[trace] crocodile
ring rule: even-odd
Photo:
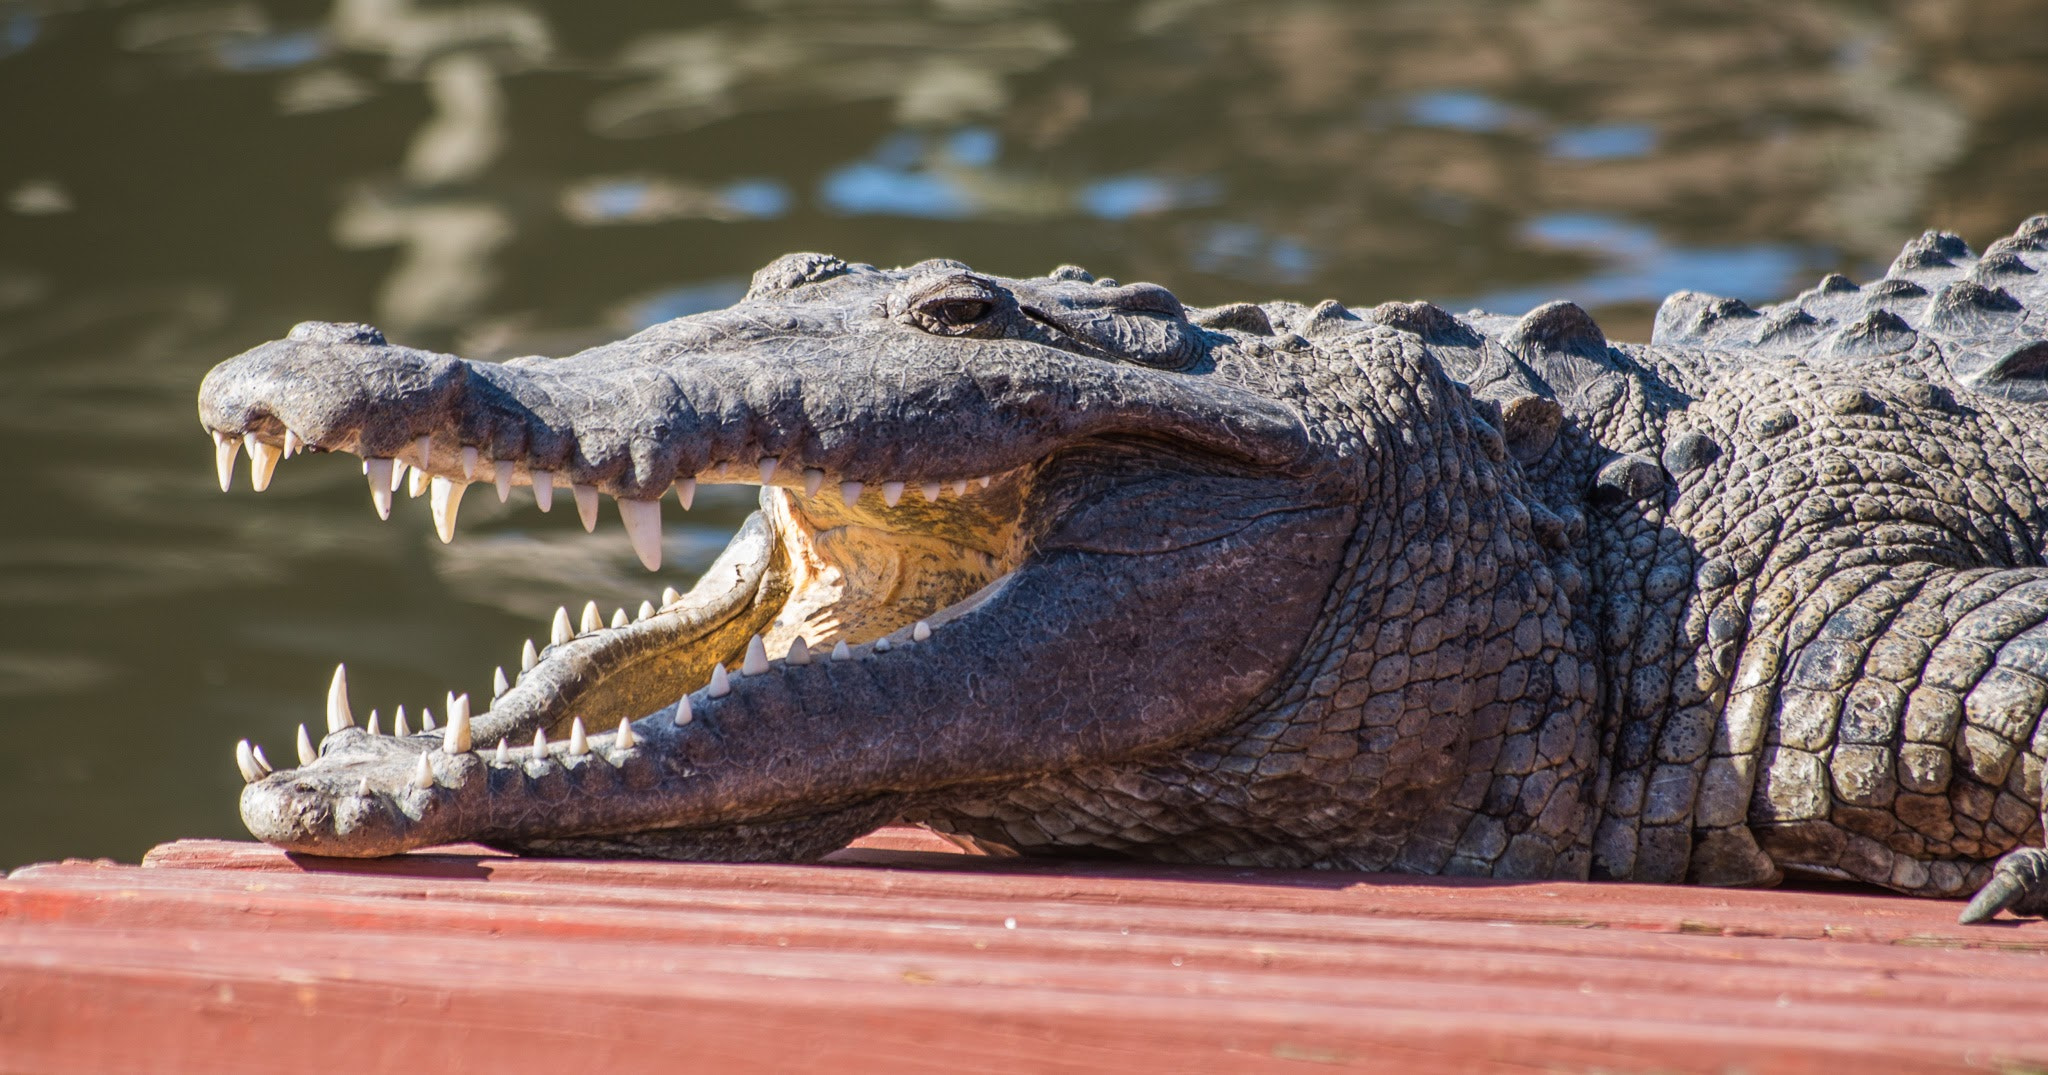
[[[1789,874],[1972,901],[1964,919],[2048,910],[2041,802],[2048,699],[2048,215],[1977,252],[1941,231],[1911,240],[1881,280],[1860,286],[1838,273],[1777,306],[1682,291],[1661,304],[1648,345],[1612,342],[1579,305],[1553,301],[1517,318],[1414,302],[1185,306],[1164,287],[1099,279],[1074,266],[1012,280],[939,259],[889,271],[820,254],[785,255],[756,274],[743,300],[563,358],[481,362],[395,345],[369,325],[308,322],[211,370],[198,399],[225,490],[244,447],[259,491],[287,455],[357,453],[381,515],[408,479],[449,541],[465,488],[529,486],[543,511],[565,487],[588,528],[608,495],[645,566],[659,568],[664,498],[686,510],[702,483],[759,485],[761,506],[692,589],[611,617],[562,611],[484,708],[451,694],[440,725],[359,725],[337,668],[321,737],[298,727],[296,768],[239,742],[243,820],[257,838],[304,853],[368,857],[463,839],[540,854],[802,862],[893,819],[995,852],[1516,878],[1775,885]]]

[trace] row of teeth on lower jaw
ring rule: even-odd
[[[443,544],[453,540],[459,503],[468,485],[476,480],[485,463],[474,446],[460,449],[464,477],[461,481],[425,472],[431,449],[431,437],[419,437],[412,446],[412,459],[369,458],[363,464],[377,514],[388,521],[395,492],[405,485],[413,498],[428,493],[436,532]],[[231,488],[235,458],[245,445],[248,449],[251,486],[259,493],[267,488],[279,461],[305,450],[305,442],[288,430],[282,447],[270,445],[252,432],[240,438],[213,430],[217,470],[223,492]],[[615,498],[630,541],[642,564],[650,571],[659,570],[661,553],[660,500]],[[935,502],[948,493],[962,497],[972,487],[989,488],[993,475],[916,484],[917,491],[928,502]],[[583,527],[594,532],[598,520],[599,491],[591,485],[569,483]],[[559,475],[536,469],[529,473],[536,503],[543,512],[550,511]],[[491,462],[491,478],[501,504],[509,499],[516,465],[503,460]],[[894,508],[912,486],[902,481],[879,482],[879,494],[885,505]],[[698,483],[696,477],[678,479],[672,486],[684,511],[691,508]],[[843,480],[838,486],[842,502],[850,508],[863,496],[867,483]],[[828,476],[818,468],[803,470],[804,495],[817,496]],[[766,456],[758,461],[760,485],[771,484],[781,461]]]
[[[596,756],[619,765],[638,744],[630,719],[623,719],[609,737],[609,752],[600,749],[606,736],[589,737],[581,717],[576,717],[565,749],[557,751],[542,730],[536,730],[531,748],[515,748],[501,738],[488,762],[501,767],[549,761],[556,752],[572,757]],[[761,635],[751,636],[739,673],[729,673],[723,663],[714,664],[705,694],[713,700],[731,694],[733,679],[766,674],[772,668]],[[453,757],[472,752],[470,695],[449,693],[446,702],[447,725],[442,730],[442,752]],[[338,665],[329,687],[326,714],[329,736],[356,726],[349,700],[345,665]],[[256,783],[276,771],[260,747],[243,738],[236,745],[236,763],[246,783]],[[312,765],[321,757],[305,724],[297,728],[296,750],[301,767]],[[423,790],[435,785],[430,752],[421,754],[410,783]],[[802,666],[813,662],[807,642],[800,636],[793,640],[783,663]],[[673,707],[673,724],[685,727],[694,720],[689,694],[682,695]],[[934,629],[922,619],[912,626],[911,643],[928,642]],[[829,661],[852,661],[851,647],[841,639],[830,650]],[[412,734],[401,705],[394,719],[393,736],[404,737]],[[379,713],[373,709],[365,730],[369,736],[380,736]],[[421,732],[437,731],[431,710],[421,710]],[[886,637],[874,642],[874,653],[883,654],[897,647]],[[509,689],[502,667],[495,674],[497,696]],[[522,662],[526,671],[533,667],[533,647],[529,639]],[[557,633],[566,628],[567,610],[557,610]],[[595,616],[595,603],[586,607],[586,623]],[[368,792],[367,777],[358,792]]]

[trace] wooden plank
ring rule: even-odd
[[[1953,925],[1954,905],[1877,896],[1373,877],[1343,874],[1042,863],[937,852],[931,836],[889,831],[819,867],[531,860],[466,848],[366,861],[299,859],[253,845],[190,841],[154,850],[145,868],[79,861],[22,868],[0,884],[0,1071],[384,1070],[418,1063],[497,1070],[1100,1070],[1253,1071],[1361,1067],[1421,1071],[1601,1069],[1919,1071],[2048,1066],[2048,1022],[2036,1014],[2048,967],[2040,923],[1970,930]]]

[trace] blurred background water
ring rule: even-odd
[[[419,503],[377,522],[352,458],[287,462],[268,494],[219,494],[192,398],[209,365],[309,319],[372,321],[396,341],[486,357],[563,353],[737,298],[752,270],[787,250],[821,250],[884,265],[943,255],[1016,276],[1075,261],[1105,276],[1165,283],[1196,305],[1259,298],[1423,299],[1516,312],[1558,296],[1592,307],[1615,338],[1644,339],[1658,297],[1685,287],[1767,301],[1834,270],[1870,277],[1923,227],[1947,227],[1980,246],[2048,205],[2048,2],[1858,2],[1167,0],[738,0],[671,3],[363,0],[0,0],[0,450],[19,478],[0,521],[0,867],[64,855],[136,857],[151,843],[181,835],[239,835],[232,742],[250,734],[286,758],[294,724],[317,721],[331,665],[348,660],[357,708],[435,705],[448,687],[480,694],[557,604],[635,605],[667,583],[685,588],[749,508],[742,490],[708,491],[682,523],[671,509],[665,576],[639,571],[611,513],[591,538],[564,512],[470,496],[455,545],[439,546]]]

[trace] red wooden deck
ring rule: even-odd
[[[1957,927],[1954,904],[1863,895],[1552,883],[1520,884],[1348,874],[1025,862],[939,853],[935,837],[889,829],[815,867],[528,860],[459,848],[372,861],[296,859],[255,844],[187,840],[155,849],[141,867],[79,861],[23,867],[0,884],[0,1072],[274,1072],[1007,1071],[1230,1072],[1354,1067],[1396,1071],[2036,1071],[2048,1069],[2048,924]]]

